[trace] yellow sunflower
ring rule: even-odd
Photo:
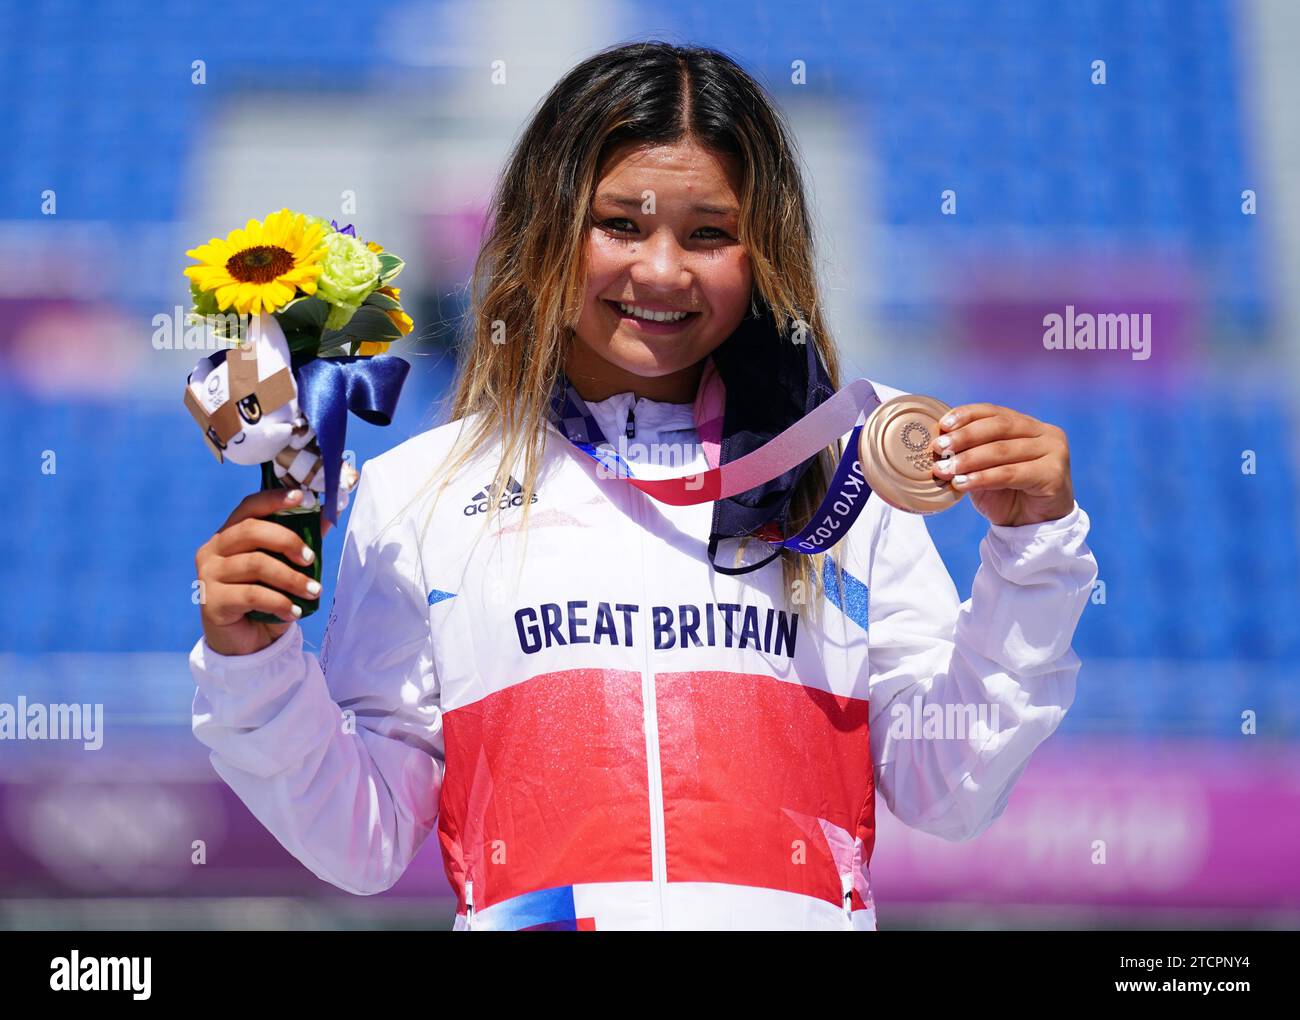
[[[291,301],[299,288],[307,295],[315,294],[324,250],[322,242],[329,228],[318,223],[308,224],[305,215],[284,208],[267,216],[264,223],[251,218],[244,228],[232,231],[226,239],[214,238],[207,244],[185,252],[202,264],[188,267],[183,272],[200,291],[212,292],[221,311],[233,307],[240,315],[274,311]]]

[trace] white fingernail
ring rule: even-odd
[[[308,593],[314,596],[320,592],[321,588],[321,584],[315,580],[311,580],[306,586]]]
[[[959,474],[954,477],[952,481],[954,485],[965,485],[968,480],[968,476],[964,474]]]
[[[302,613],[302,608],[295,603],[293,605],[291,610],[293,615],[296,617],[301,617]]]
[[[935,466],[941,471],[947,473],[952,473],[955,469],[955,458],[951,456],[941,458],[937,461]]]
[[[943,418],[941,424],[945,427],[950,428],[955,425],[956,421],[955,416],[950,414]]]
[[[937,438],[937,444],[942,448],[947,449],[951,444],[951,436],[943,435]]]
[[[300,557],[307,563],[311,563],[314,558],[314,552],[310,547],[304,546]]]

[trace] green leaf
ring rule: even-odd
[[[392,319],[379,308],[362,306],[344,329],[354,339],[373,341],[392,341],[398,339],[402,334]]]
[[[292,332],[286,332],[285,337],[291,353],[295,354],[305,352],[315,355],[318,351],[320,340],[319,335],[310,331],[296,330]]]
[[[399,301],[386,294],[380,293],[377,289],[367,297],[363,304],[378,307],[384,310],[400,310],[401,306]]]
[[[335,353],[348,345],[364,341],[389,342],[400,339],[402,334],[396,325],[380,308],[363,304],[341,330],[326,330],[321,339],[320,354]]]
[[[349,342],[347,335],[341,331],[328,331],[322,338],[317,353],[321,357],[339,355]]]
[[[219,313],[219,308],[215,296],[212,292],[200,290],[197,285],[191,283],[191,290],[194,306],[194,311],[201,316],[215,315]]]
[[[396,256],[388,253],[380,253],[378,257],[380,265],[380,278],[382,283],[386,283],[397,277],[403,269],[405,264],[403,260]]]
[[[295,299],[275,313],[291,352],[296,354],[303,352],[316,354],[320,344],[324,323],[329,311],[329,304],[314,296],[303,296]]]
[[[314,330],[319,337],[331,307],[320,298],[313,296],[305,296],[289,303],[276,314],[280,324],[287,334],[292,330]]]

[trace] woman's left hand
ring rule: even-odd
[[[1062,429],[1005,407],[986,403],[972,403],[953,408],[940,422],[941,433],[930,445],[935,454],[934,475],[941,480],[951,480],[957,491],[968,492],[977,511],[994,524],[1016,526],[1061,519],[1074,507],[1067,436]]]

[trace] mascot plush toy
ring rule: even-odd
[[[264,312],[250,318],[247,344],[219,351],[200,360],[187,379],[185,402],[203,433],[208,446],[218,460],[253,466],[270,462],[281,485],[304,489],[303,510],[314,508],[324,497],[326,486],[325,464],[314,431],[300,409],[288,343],[275,316]],[[341,463],[338,490],[338,512],[345,510],[360,475],[346,460]]]

